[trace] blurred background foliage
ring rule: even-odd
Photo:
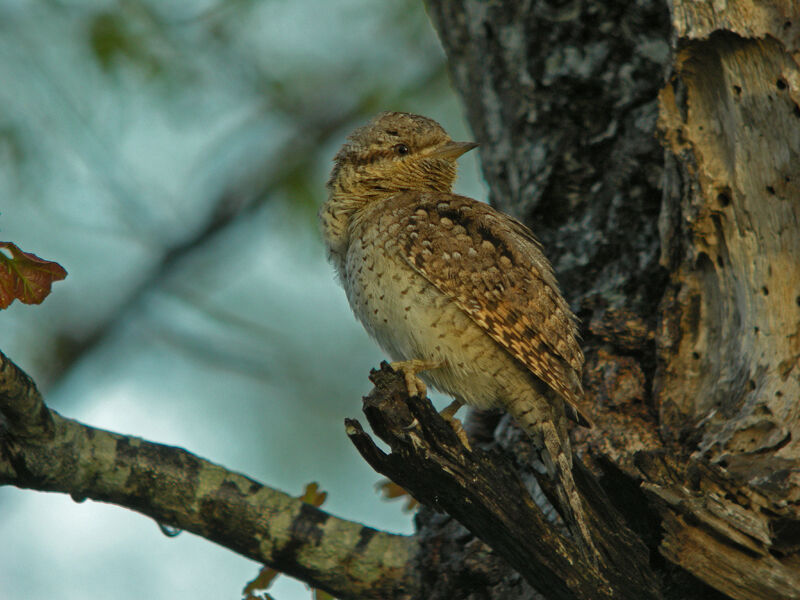
[[[70,273],[41,307],[16,304],[0,314],[0,348],[33,376],[55,410],[88,423],[188,449],[296,496],[312,480],[328,492],[327,511],[389,531],[412,532],[411,520],[398,503],[385,503],[374,492],[378,476],[363,463],[344,436],[342,419],[360,413],[359,397],[370,389],[365,375],[383,356],[356,324],[325,260],[314,221],[333,154],[351,129],[381,110],[409,110],[437,118],[456,139],[470,139],[448,80],[444,56],[420,1],[405,0],[169,0],[0,0],[0,238],[63,265]],[[63,496],[0,487],[0,588],[3,600],[46,598],[208,598],[237,597],[259,566],[187,533],[168,539],[154,523],[135,513],[89,501],[79,504]],[[457,190],[482,199],[474,156],[466,156]],[[311,597],[303,585],[282,576],[269,592],[279,600]]]

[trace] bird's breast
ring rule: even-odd
[[[397,242],[397,237],[390,222],[378,220],[354,229],[347,253],[342,281],[352,309],[367,331],[393,360],[420,359],[444,363],[444,367],[422,373],[421,377],[435,388],[475,406],[488,407],[496,404],[505,381],[512,372],[516,378],[523,371],[465,312],[409,264]]]
[[[436,336],[437,323],[430,317],[440,311],[445,303],[443,295],[432,285],[406,263],[389,231],[381,231],[374,227],[363,227],[355,237],[347,252],[343,282],[349,303],[356,316],[368,332],[395,361],[421,357]]]

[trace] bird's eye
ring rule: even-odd
[[[394,146],[393,149],[398,155],[407,155],[410,151],[409,147],[406,145],[401,143]]]

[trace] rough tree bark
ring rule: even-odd
[[[733,598],[800,598],[800,466],[800,365],[800,70],[800,5],[792,2],[715,4],[703,2],[571,3],[428,0],[429,10],[448,54],[452,74],[481,147],[483,165],[493,204],[526,220],[543,241],[566,292],[582,318],[587,356],[586,385],[597,428],[577,433],[581,448],[630,522],[654,551],[651,563],[663,579],[665,597],[714,597],[700,581]],[[421,539],[430,549],[454,533],[447,520],[422,514]],[[468,550],[426,568],[468,576]],[[473,598],[530,597],[526,591],[476,592]],[[496,434],[497,445],[513,450],[505,441],[507,421]],[[447,591],[435,586],[429,598],[448,598]]]
[[[454,0],[427,0],[480,148],[492,203],[526,221],[541,239],[583,324],[587,405],[596,427],[574,431],[575,447],[594,475],[577,468],[579,488],[591,505],[593,528],[605,537],[599,563],[586,564],[569,540],[527,495],[530,489],[543,505],[550,490],[535,468],[529,442],[506,416],[466,448],[423,400],[403,398],[387,372],[375,374],[376,391],[364,402],[368,420],[392,450],[382,453],[356,421],[348,421],[348,434],[367,460],[429,504],[418,513],[416,537],[388,536],[325,514],[180,450],[95,430],[48,412],[28,380],[0,354],[0,482],[114,502],[199,534],[311,582],[343,598],[402,598],[494,600],[545,598],[800,599],[800,57],[800,5],[789,1],[716,3],[646,0],[635,3]]]

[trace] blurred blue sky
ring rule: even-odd
[[[41,307],[15,305],[0,314],[0,348],[37,380],[52,408],[89,424],[182,447],[297,496],[313,480],[330,493],[323,509],[390,531],[411,532],[411,517],[374,493],[378,476],[360,459],[344,434],[343,418],[360,414],[360,397],[369,390],[368,370],[384,358],[353,318],[323,254],[312,215],[324,198],[330,159],[348,131],[381,109],[409,110],[437,118],[455,139],[471,139],[444,68],[444,56],[420,2],[355,0],[99,1],[0,0],[0,238],[61,264],[70,272]],[[153,522],[131,511],[88,501],[77,505],[68,496],[0,488],[0,596],[5,600],[111,598],[236,598],[259,565],[189,534],[167,539]],[[475,154],[464,157],[457,191],[483,199]],[[310,599],[305,587],[282,576],[270,591],[277,600]]]

